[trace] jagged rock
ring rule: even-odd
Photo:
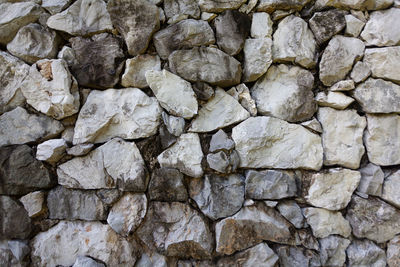
[[[107,222],[113,230],[123,236],[127,236],[131,233],[135,231],[142,221],[146,214],[147,206],[147,199],[145,194],[138,194],[126,193],[113,205],[109,213],[107,218]]]
[[[400,194],[398,193],[398,189],[400,185],[400,171],[397,171],[385,178],[383,185],[382,193],[381,198],[387,202],[398,208],[400,208]]]
[[[149,86],[146,80],[145,74],[148,70],[152,70],[161,71],[161,63],[160,59],[158,55],[150,55],[146,54],[144,55],[139,55],[131,59],[127,59],[125,65],[126,65],[124,73],[121,79],[121,85],[125,87],[145,88]]]
[[[348,221],[344,218],[340,212],[335,212],[320,208],[303,208],[302,211],[308,223],[311,227],[314,236],[318,238],[324,238],[335,233],[344,237],[348,237],[351,233],[352,229]]]
[[[342,10],[336,9],[320,12],[315,12],[313,16],[309,21],[309,25],[311,29],[314,34],[316,40],[320,45],[327,41],[331,39],[331,37],[339,33],[343,29],[345,28],[346,24],[345,16],[346,12]]]
[[[300,125],[290,124],[282,120],[270,117],[252,117],[233,128],[232,133],[232,138],[236,145],[236,149],[240,158],[240,167],[255,168],[281,168],[286,169],[301,168],[318,170],[322,167],[323,154],[321,142],[321,138],[317,135],[310,132]],[[281,129],[279,133],[273,129]]]
[[[109,88],[114,86],[119,81],[119,77],[123,67],[124,61],[124,55],[121,44],[119,39],[108,33],[103,33],[87,38],[76,37],[69,39],[72,45],[72,49],[75,55],[75,59],[74,64],[70,66],[72,73],[77,80],[79,85],[100,88]]]
[[[42,162],[39,161],[34,158],[32,149],[26,145],[21,145],[19,146],[11,146],[0,148],[0,194],[15,195],[23,195],[35,190],[48,188],[53,186],[53,180],[51,174],[45,167]]]
[[[26,210],[25,211],[24,207],[10,197],[6,196],[0,195],[0,236],[4,239],[23,239],[28,238],[31,232],[31,221]]]
[[[59,13],[69,6],[71,4],[72,0],[42,0],[42,7],[45,9],[52,15]]]
[[[355,88],[354,81],[352,80],[343,80],[338,82],[337,82],[329,88],[329,91],[333,92],[342,91],[349,91],[354,89]],[[361,62],[357,62],[356,65],[357,67],[358,63],[359,63],[363,64]],[[354,72],[354,67],[353,70]]]
[[[400,46],[393,46],[395,47],[374,48],[366,49],[364,56],[364,61],[371,70],[373,77],[377,78],[381,78],[393,81],[400,84],[400,72],[396,71],[399,67],[400,57]]]
[[[345,33],[345,34],[350,36],[353,37],[358,37],[360,34],[366,23],[355,16],[351,15],[345,15],[346,26]]]
[[[77,156],[83,156],[89,153],[94,147],[94,145],[92,144],[79,144],[67,149],[66,150],[66,151],[68,155]]]
[[[186,201],[188,197],[188,194],[185,186],[183,182],[183,175],[178,170],[170,168],[162,168],[153,170],[151,179],[149,185],[148,192],[150,200],[165,201],[171,202],[174,201]]]
[[[210,99],[214,94],[214,90],[213,87],[212,87],[206,83],[202,82],[197,82],[191,85],[196,95],[199,100],[206,101]]]
[[[306,248],[308,249],[312,249],[318,251],[319,249],[319,244],[317,238],[314,237],[310,228],[306,228],[308,229],[298,229],[297,232],[300,239],[300,243]],[[305,221],[305,227],[308,227],[308,225]]]
[[[257,114],[257,110],[255,102],[252,98],[250,94],[250,92],[247,86],[243,83],[235,87],[233,87],[229,90],[226,92],[235,98],[250,114],[252,116],[256,116]]]
[[[302,214],[301,209],[295,201],[291,200],[285,200],[283,201],[278,203],[277,208],[281,215],[290,222],[297,228],[302,228],[307,226],[307,224],[303,215]]]
[[[156,133],[160,122],[161,109],[155,97],[148,97],[145,93],[138,89],[134,88],[127,88],[125,89],[110,89],[103,91],[92,90],[89,95],[85,103],[81,109],[75,125],[74,139],[72,143],[77,144],[89,142],[99,143],[107,141],[114,137],[119,137],[127,139],[134,139],[152,136]]]
[[[143,253],[141,256],[140,260],[137,261],[135,265],[135,267],[168,267],[168,258],[155,252],[150,253]]]
[[[78,256],[73,266],[71,267],[107,267],[102,263],[100,263],[96,261],[89,257],[83,256]]]
[[[349,97],[344,94],[340,92],[329,91],[327,94],[324,92],[320,92],[316,95],[315,99],[319,106],[327,107],[331,107],[333,108],[342,110],[346,108],[352,103],[355,101],[352,97]]]
[[[64,128],[61,123],[46,116],[42,115],[30,114],[22,107],[18,107],[10,111],[5,113],[0,116],[0,146],[16,144],[22,144],[30,142],[35,142],[41,140],[45,140],[57,136]]]
[[[171,71],[175,73],[184,79],[193,82],[206,82],[212,85],[226,87],[235,85],[240,83],[242,70],[239,61],[216,48],[210,47],[204,47],[200,48],[196,47],[190,50],[179,50],[172,53],[168,59]]]
[[[333,37],[330,41],[323,54],[320,63],[320,70],[319,75],[320,79],[325,86],[330,86],[339,81],[345,78],[345,77],[352,68],[354,61],[358,60],[364,53],[365,46],[363,42],[357,38],[349,37],[345,37],[338,35]]]
[[[346,250],[350,243],[348,239],[332,235],[325,238],[319,239],[320,247],[320,254],[321,262],[322,266],[343,266],[346,260]]]
[[[352,73],[351,71],[350,77],[357,83],[364,81],[371,73],[371,69],[369,68],[368,64],[358,61],[353,68]]]
[[[31,243],[32,247],[31,258],[34,266],[55,266],[60,265],[65,266],[69,266],[73,265],[79,256],[84,255],[100,260],[109,266],[124,266],[134,264],[136,260],[133,250],[133,245],[113,231],[110,226],[97,222],[67,221],[63,221],[46,231],[40,233],[34,237]]]
[[[242,5],[239,9],[240,12],[248,14],[254,9],[258,2],[258,0],[249,0],[248,2]]]
[[[309,129],[314,132],[318,133],[322,133],[322,127],[318,120],[315,118],[312,119],[308,121],[302,122],[301,125],[308,129]]]
[[[314,101],[314,96],[312,91],[314,79],[312,73],[299,67],[281,64],[276,66],[271,66],[265,75],[257,81],[251,90],[252,96],[256,103],[258,112],[263,115],[273,116],[286,121],[293,122],[306,120],[312,117],[317,107],[316,103]]]
[[[364,167],[359,169],[359,170],[361,174],[361,178],[360,183],[357,189],[358,192],[364,193],[369,195],[380,196],[382,195],[382,186],[384,178],[384,174],[381,168],[373,163],[370,163]]]
[[[237,9],[243,4],[247,1],[245,0],[199,0],[199,5],[201,10],[207,12],[215,12],[219,13],[225,10],[232,9]]]
[[[223,173],[228,173],[230,172],[229,167],[229,158],[227,154],[223,151],[219,151],[219,152],[207,154],[207,162],[210,168],[218,172]]]
[[[195,94],[192,88],[190,83],[184,80],[178,76],[164,69],[163,71],[150,70],[145,73],[146,80],[152,90],[160,105],[164,108],[170,113],[174,115],[182,117],[186,119],[190,119],[196,114],[198,110],[198,106]]]
[[[400,233],[400,211],[381,200],[377,198],[370,197],[366,199],[357,196],[353,196],[352,200],[349,205],[346,217],[346,219],[351,223],[353,235],[359,238],[367,238],[376,242],[379,243],[385,242],[393,238],[396,234]]]
[[[73,66],[71,65],[77,64],[77,62],[74,50],[71,47],[67,46],[63,46],[61,50],[59,52],[57,56],[58,59],[63,59],[67,62],[68,66]]]
[[[211,22],[217,15],[216,13],[202,12],[201,15],[201,19],[206,21]]]
[[[159,129],[159,136],[161,144],[161,148],[164,149],[165,149],[169,147],[174,144],[177,140],[177,137],[170,133],[165,125],[162,125]]]
[[[249,82],[257,80],[260,77],[267,71],[272,62],[272,38],[260,38],[258,39],[246,39],[244,46],[244,57],[243,80],[245,82]]]
[[[216,243],[216,251],[223,254],[230,255],[236,251],[245,249],[266,240],[278,243],[289,244],[294,245],[295,241],[294,229],[277,211],[272,208],[267,207],[261,203],[256,204],[256,205],[248,207],[243,207],[239,212],[232,216],[224,219],[218,222],[215,227]]]
[[[63,139],[52,139],[42,143],[37,146],[37,150],[36,157],[37,159],[42,161],[46,161],[50,163],[54,163],[57,162],[64,156],[67,145],[65,140]]]
[[[386,258],[385,251],[378,247],[374,242],[367,240],[353,240],[346,250],[349,266],[364,266],[385,267],[386,265]]]
[[[388,115],[375,115],[367,114],[367,130],[364,137],[366,149],[368,154],[369,161],[377,165],[386,166],[400,164],[400,143],[398,142],[400,130],[400,116],[392,114]]]
[[[400,263],[400,235],[399,235],[390,240],[390,241],[387,246],[387,263],[389,267],[395,267],[399,265]]]
[[[231,125],[242,121],[246,119],[250,116],[249,112],[242,107],[236,100],[222,89],[217,87],[214,97],[207,102],[199,111],[198,116],[193,120],[189,131],[194,132],[208,132]]]
[[[249,170],[245,172],[246,178],[246,197],[253,199],[279,199],[296,196],[297,191],[296,182],[295,176],[293,172],[287,171],[283,171],[269,170],[261,171]]]
[[[255,12],[257,13],[253,13],[252,19],[251,30],[251,37],[256,38],[267,38],[267,37],[271,38],[272,37],[273,27],[272,29],[273,23],[269,14],[264,12]]]
[[[110,0],[107,4],[107,9],[110,15],[114,27],[120,32],[124,39],[128,49],[128,53],[133,56],[144,53],[145,52],[153,34],[155,32],[160,28],[160,18],[157,6],[147,1],[137,0]]]
[[[126,142],[119,138],[115,138],[91,152],[87,156],[81,157],[76,157],[69,161],[58,166],[57,171],[59,184],[69,188],[93,189],[112,188],[118,187],[125,191],[133,191],[142,192],[146,190],[148,181],[148,176],[144,161],[135,143]]]
[[[154,34],[153,40],[154,44],[159,56],[163,59],[168,59],[168,57],[173,51],[182,49],[186,49],[199,46],[206,46],[215,43],[214,33],[207,21],[190,19],[186,19],[179,22],[175,24],[171,25],[160,31]]]
[[[212,235],[207,223],[196,210],[192,209],[189,205],[177,202],[170,203],[166,202],[151,202],[145,220],[139,228],[136,233],[145,244],[151,248],[155,248],[158,252],[167,256],[176,257],[188,257],[196,259],[206,259],[211,257],[212,248]]]
[[[163,112],[162,114],[162,118],[165,125],[169,133],[175,136],[180,136],[184,131],[185,126],[185,122],[184,118],[172,116],[173,115],[168,115],[167,113]]]
[[[45,193],[42,191],[36,191],[25,195],[19,199],[22,204],[27,212],[29,217],[36,217],[44,213],[46,207],[44,203],[45,201]]]
[[[117,189],[101,189],[96,191],[96,195],[100,198],[101,201],[107,205],[111,205],[115,203],[120,197],[123,193]]]
[[[320,259],[318,254],[312,250],[305,249],[301,247],[283,246],[279,246],[276,250],[277,255],[278,253],[280,266],[284,267],[303,266],[321,266]]]
[[[37,20],[43,11],[39,5],[33,2],[24,2],[10,3],[6,2],[4,3],[0,3],[0,44],[5,45],[13,39],[19,29],[24,26]]]
[[[274,62],[294,62],[306,68],[311,68],[315,66],[317,58],[316,57],[316,43],[313,34],[304,20],[294,15],[290,15],[282,20],[279,24],[278,27],[273,36],[273,42],[272,53]]]
[[[328,1],[324,1],[326,6],[329,6],[344,9],[366,10],[376,10],[383,9],[387,8],[393,4],[393,0],[352,0],[348,1],[336,0],[326,0]]]
[[[357,114],[356,110],[337,110],[327,107],[325,108],[320,108],[318,112],[318,119],[321,124],[323,129],[322,138],[322,143],[324,150],[324,165],[329,166],[336,165],[340,165],[347,168],[357,169],[360,165],[360,161],[365,151],[363,144],[363,133],[366,126],[366,121],[365,117],[362,117]]]
[[[221,129],[212,136],[210,143],[209,151],[212,152],[216,152],[220,150],[223,150],[228,151],[233,149],[235,145],[233,141],[229,138],[225,132]]]
[[[190,18],[199,19],[200,17],[200,9],[198,5],[198,1],[194,0],[164,0],[164,10],[165,14],[168,19],[172,19],[177,18],[183,16],[192,17]]]
[[[190,197],[194,200],[201,211],[207,216],[213,220],[227,217],[232,215],[239,211],[243,204],[244,200],[244,178],[240,175],[236,174],[232,174],[226,177],[215,175],[207,175],[203,178],[194,179],[190,179],[189,190]]]
[[[257,7],[257,11],[264,11],[270,13],[271,13],[276,10],[294,10],[299,11],[311,0],[293,0],[287,1],[289,0],[260,0],[258,5]]]
[[[21,267],[25,266],[29,266],[29,257],[26,256],[30,253],[30,249],[26,241],[14,240],[3,240],[1,241],[0,242],[0,263],[4,266],[21,266]]]

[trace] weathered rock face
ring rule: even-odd
[[[361,179],[359,185],[357,189],[358,192],[364,193],[369,195],[380,196],[382,195],[382,186],[384,178],[384,174],[381,168],[373,163],[369,163],[369,164],[359,170],[361,174]]]
[[[257,8],[258,11],[264,11],[266,12],[271,13],[276,10],[300,10],[311,0],[260,0],[258,5]]]
[[[87,266],[92,267],[105,267],[105,265],[96,261],[89,257],[83,256],[78,256],[73,266],[71,267],[83,267]]]
[[[220,150],[223,150],[228,151],[233,149],[235,145],[235,144],[227,135],[223,130],[219,130],[219,131],[215,133],[212,137],[210,141],[210,145],[209,150],[211,152],[216,152]]]
[[[243,4],[247,1],[245,0],[199,0],[199,5],[202,11],[205,12],[218,12],[218,13],[228,9],[237,9]]]
[[[258,39],[246,39],[244,46],[244,60],[243,79],[245,82],[249,82],[257,80],[260,77],[267,71],[272,62],[272,38],[260,38]]]
[[[273,23],[271,19],[269,14],[264,12],[257,12],[253,14],[251,28],[251,37],[258,39],[259,38],[267,38],[267,37],[271,38],[272,36],[273,29],[272,28]]]
[[[22,204],[27,212],[29,217],[36,217],[43,214],[46,210],[45,199],[45,193],[42,191],[36,191],[25,195],[19,199]]]
[[[160,168],[153,171],[148,190],[150,199],[160,201],[186,201],[188,197],[188,193],[183,181],[183,175],[177,169],[169,168]]]
[[[51,15],[53,15],[62,11],[70,5],[72,1],[70,0],[42,0],[42,7],[48,11]]]
[[[400,262],[400,237],[399,235],[390,240],[389,244],[388,242],[387,253],[387,263],[389,267],[393,267],[397,266]]]
[[[366,49],[364,56],[364,61],[368,66],[371,70],[372,76],[377,78],[381,78],[393,81],[400,84],[400,74],[394,69],[397,69],[399,65],[400,59],[400,46],[394,46],[392,47],[378,48],[374,48]]]
[[[374,242],[367,240],[353,240],[346,250],[346,252],[350,266],[371,266],[382,267],[386,266],[386,258],[385,251],[378,247]]]
[[[29,246],[25,243],[27,242],[16,240],[3,240],[1,241],[0,242],[0,263],[5,266],[28,266],[29,263],[29,259],[28,255],[30,251]]]
[[[252,116],[256,116],[257,114],[257,110],[255,102],[252,98],[250,94],[250,92],[247,86],[243,83],[235,87],[233,87],[229,90],[226,92],[235,98],[250,114]]]
[[[25,211],[24,207],[10,197],[0,195],[0,234],[2,238],[17,239],[23,239],[28,238],[31,232],[31,221],[26,210]]]
[[[183,17],[188,18],[188,17],[198,19],[200,18],[200,12],[201,14],[200,8],[198,5],[198,1],[194,0],[165,0],[164,3],[164,11],[167,18],[173,20]]]
[[[328,10],[330,11],[320,12],[316,12],[310,20],[309,23],[311,29],[318,43],[322,44],[327,41],[333,36],[338,33],[346,26],[346,22],[345,17],[346,12],[338,9]]]
[[[316,95],[315,99],[319,106],[330,107],[342,110],[347,108],[350,104],[354,102],[354,99],[345,95],[344,93],[338,92],[334,92],[330,91],[326,94],[325,92],[320,92]]]
[[[321,266],[320,259],[319,255],[315,252],[311,250],[305,249],[301,247],[291,246],[280,246],[276,248],[276,252],[279,257],[279,261],[280,265],[284,267],[299,266]]]
[[[400,207],[400,194],[398,193],[398,189],[400,185],[400,171],[398,171],[385,178],[383,185],[382,195],[381,198],[394,206],[398,208]]]
[[[147,55],[140,55],[135,57],[131,59],[127,59],[125,63],[125,70],[123,75],[121,79],[121,85],[125,87],[145,88],[149,86],[148,85],[146,80],[145,73],[149,70],[154,70],[158,71],[161,70],[161,64],[160,57],[146,54]]]
[[[354,37],[358,37],[360,34],[365,25],[365,21],[361,20],[355,16],[351,15],[345,15],[346,26],[345,33],[347,35]]]
[[[287,200],[280,202],[277,206],[277,208],[281,215],[290,222],[297,228],[302,228],[307,226],[304,216],[302,214],[301,209],[295,201],[291,200]]]
[[[364,10],[375,10],[384,9],[388,7],[393,4],[393,0],[379,0],[375,1],[369,0],[352,0],[348,1],[334,0],[326,0],[328,1],[324,1],[325,5],[334,7],[339,8],[347,9]]]
[[[52,139],[42,143],[37,146],[36,158],[42,161],[46,161],[50,163],[55,163],[59,161],[65,154],[66,149],[67,145],[65,140],[63,139]]]
[[[343,266],[346,260],[346,248],[350,245],[350,241],[341,237],[332,235],[330,236],[319,240],[320,246],[320,252],[321,262],[322,266]]]

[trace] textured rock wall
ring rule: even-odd
[[[291,267],[324,266],[400,266],[400,0],[48,0],[0,0],[0,266],[147,266],[287,266]]]

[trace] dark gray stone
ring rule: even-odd
[[[0,196],[0,235],[1,239],[25,239],[30,235],[31,231],[31,221],[25,208],[17,202],[8,196]]]
[[[318,254],[312,250],[306,249],[299,247],[284,246],[280,246],[275,248],[275,250],[279,257],[279,262],[281,267],[288,267],[299,266],[297,267],[303,266],[314,267],[321,266],[320,259]]]
[[[309,20],[309,26],[313,32],[316,39],[319,44],[322,44],[327,41],[333,36],[341,31],[346,25],[345,16],[347,12],[342,10],[336,9],[327,11],[314,13],[313,17]]]
[[[117,189],[101,189],[97,191],[96,194],[104,204],[108,205],[112,205],[114,203],[119,199],[122,194],[122,192]]]
[[[153,170],[151,179],[149,183],[148,193],[151,200],[164,201],[186,201],[188,197],[187,191],[184,185],[183,180],[183,174],[176,169],[170,168],[162,168]]]
[[[192,84],[192,88],[196,95],[198,99],[199,100],[206,101],[210,99],[214,94],[214,91],[212,87],[206,83],[202,82],[196,82]]]

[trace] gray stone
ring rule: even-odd
[[[342,10],[336,9],[320,12],[316,12],[310,20],[309,25],[318,43],[321,44],[331,39],[334,35],[338,34],[341,30],[345,28],[346,24],[345,16],[346,12]]]
[[[229,166],[229,159],[227,153],[223,151],[219,151],[219,152],[207,154],[207,162],[210,168],[218,172],[223,173],[230,173]]]
[[[78,256],[73,266],[71,267],[107,267],[102,263],[100,263],[96,261],[89,257],[83,256]]]
[[[242,5],[239,9],[240,12],[248,14],[254,9],[258,2],[258,0],[249,0],[248,3]]]
[[[370,195],[377,196],[381,196],[382,194],[382,186],[384,178],[384,174],[381,168],[373,163],[370,163],[365,166],[364,167],[359,169],[359,170],[361,174],[361,178],[360,183],[357,189],[358,192],[364,193]]]
[[[349,266],[365,266],[382,267],[386,267],[386,256],[385,251],[378,246],[374,242],[367,240],[353,240],[346,250],[346,253],[348,258],[348,262]]]
[[[0,264],[3,266],[22,266],[20,267],[28,266],[29,262],[29,257],[25,257],[29,254],[30,250],[29,247],[24,241],[14,240],[3,240],[1,241],[0,242]],[[13,254],[16,252],[23,252],[23,255],[17,255]],[[16,251],[12,248],[18,247]],[[17,244],[19,245],[14,245]]]
[[[302,122],[301,125],[310,130],[313,132],[320,133],[322,133],[322,127],[318,120],[315,118],[312,119],[308,121]]]
[[[264,74],[268,69],[272,62],[272,38],[260,38],[258,39],[246,39],[244,46],[244,57],[243,80],[245,82],[251,82],[256,80]]]
[[[72,147],[66,149],[67,154],[73,156],[83,156],[89,153],[94,147],[94,145],[92,144],[79,144]]]
[[[27,255],[29,254],[30,250],[29,246],[27,242],[23,240],[10,240],[6,243],[8,243],[8,246],[12,253],[15,258],[20,261],[20,262],[24,260]]]
[[[171,115],[169,116],[166,112],[162,112],[162,117],[164,124],[166,127],[169,133],[173,135],[178,137],[179,136],[184,132],[185,125],[185,121],[184,118],[180,117],[176,117]]]
[[[333,92],[342,91],[349,91],[354,89],[355,88],[354,81],[352,80],[343,80],[338,82],[337,82],[329,88],[329,91]],[[357,65],[358,67],[360,62],[361,66],[363,63],[358,61],[353,69],[353,72]]]
[[[400,195],[398,191],[398,189],[400,185],[400,171],[397,171],[385,178],[383,185],[382,194],[381,198],[387,202],[398,208],[400,208]]]
[[[136,262],[135,267],[168,267],[168,258],[164,256],[154,252],[150,253],[144,253],[142,254],[140,259]]]
[[[150,200],[165,201],[171,202],[174,201],[186,201],[188,197],[187,191],[183,181],[183,175],[177,169],[169,168],[161,168],[153,170],[151,178],[148,189],[148,192]]]
[[[48,11],[51,15],[53,15],[62,11],[66,8],[71,4],[72,0],[42,0],[42,7]]]
[[[256,38],[264,38],[268,37],[270,38],[272,37],[273,27],[273,23],[271,19],[269,14],[264,12],[255,12],[257,13],[253,13],[252,19],[251,30],[251,37]]]
[[[387,246],[387,263],[389,267],[395,267],[399,265],[400,263],[400,235],[399,235],[397,236],[396,236],[392,239],[389,242]]]
[[[127,59],[125,63],[125,70],[122,76],[121,81],[121,85],[125,87],[145,88],[149,86],[147,83],[145,75],[146,71],[151,70],[157,70],[157,71],[161,70],[161,63],[160,59],[158,55],[152,55],[146,54],[144,55],[139,55],[131,59]]]
[[[313,250],[305,249],[301,247],[285,246],[279,246],[276,250],[277,255],[278,253],[280,266],[285,267],[301,266],[305,266],[316,267],[321,266],[320,259],[319,255],[315,252]]]
[[[366,10],[376,10],[383,9],[387,8],[393,4],[393,0],[350,0],[346,1],[338,0],[325,0],[325,5],[328,6],[344,9]]]
[[[281,215],[291,223],[297,228],[302,228],[307,226],[307,224],[299,206],[295,201],[291,200],[286,200],[278,203],[277,208]]]
[[[235,98],[250,114],[252,116],[256,116],[257,114],[257,110],[255,102],[252,98],[250,94],[250,91],[247,86],[243,83],[237,86],[233,87],[229,90],[226,92]]]
[[[206,21],[211,22],[217,15],[216,13],[202,12],[201,15],[201,19]]]
[[[329,91],[328,93],[323,92],[319,92],[316,96],[315,99],[319,106],[328,107],[330,107],[341,110],[346,109],[350,104],[354,102],[354,98],[347,96],[343,93],[339,92]]]
[[[67,145],[65,140],[63,139],[52,139],[42,143],[37,146],[36,158],[39,160],[46,161],[50,163],[55,163],[59,161],[65,154],[65,152]]]
[[[158,137],[160,138],[161,146],[162,149],[164,149],[168,148],[175,143],[176,143],[177,139],[177,137],[170,133],[165,125],[161,125],[161,126],[159,129],[159,133]]]
[[[345,15],[346,26],[345,33],[345,34],[350,36],[353,37],[358,37],[360,34],[366,23],[355,16],[351,15]]]
[[[122,192],[117,189],[101,189],[96,191],[96,195],[100,198],[101,201],[107,205],[111,205],[115,203],[119,199],[123,192]]]
[[[320,246],[320,250],[321,264],[324,266],[343,266],[346,260],[346,250],[350,243],[350,241],[341,237],[332,235],[325,238],[319,239]]]
[[[198,1],[194,0],[164,0],[164,10],[165,14],[168,19],[173,19],[178,17],[185,16],[196,19],[200,19],[200,9],[198,5]]]
[[[270,13],[271,13],[276,10],[294,10],[299,11],[311,0],[260,0],[258,5],[257,7],[257,11],[264,11]]]
[[[235,143],[229,138],[225,132],[221,129],[212,136],[211,138],[209,150],[211,152],[218,152],[216,151],[223,150],[228,151],[233,149],[235,145]]]
[[[10,197],[0,195],[0,236],[5,239],[23,239],[28,238],[31,232],[31,221],[26,210],[25,211],[24,207]]]
[[[36,217],[45,213],[46,209],[45,200],[45,193],[42,191],[36,191],[25,195],[19,199],[22,204],[27,212],[29,217]]]
[[[68,66],[73,66],[71,65],[77,64],[77,61],[74,50],[71,47],[67,46],[63,46],[61,50],[59,52],[57,56],[58,59],[64,59],[68,64]]]
[[[237,9],[247,1],[245,0],[199,0],[199,5],[202,11],[209,12],[215,12],[219,13],[225,10],[233,9]]]
[[[199,100],[206,101],[210,99],[214,94],[214,90],[211,86],[204,82],[196,82],[192,84],[192,87],[198,99]]]
[[[357,83],[364,81],[371,73],[371,69],[369,68],[368,64],[358,61],[353,68],[352,73],[351,71],[350,77]]]
[[[399,67],[400,57],[400,46],[392,46],[394,47],[375,48],[365,49],[364,61],[368,66],[371,70],[373,77],[385,79],[393,81],[400,84],[400,72],[396,71]]]

